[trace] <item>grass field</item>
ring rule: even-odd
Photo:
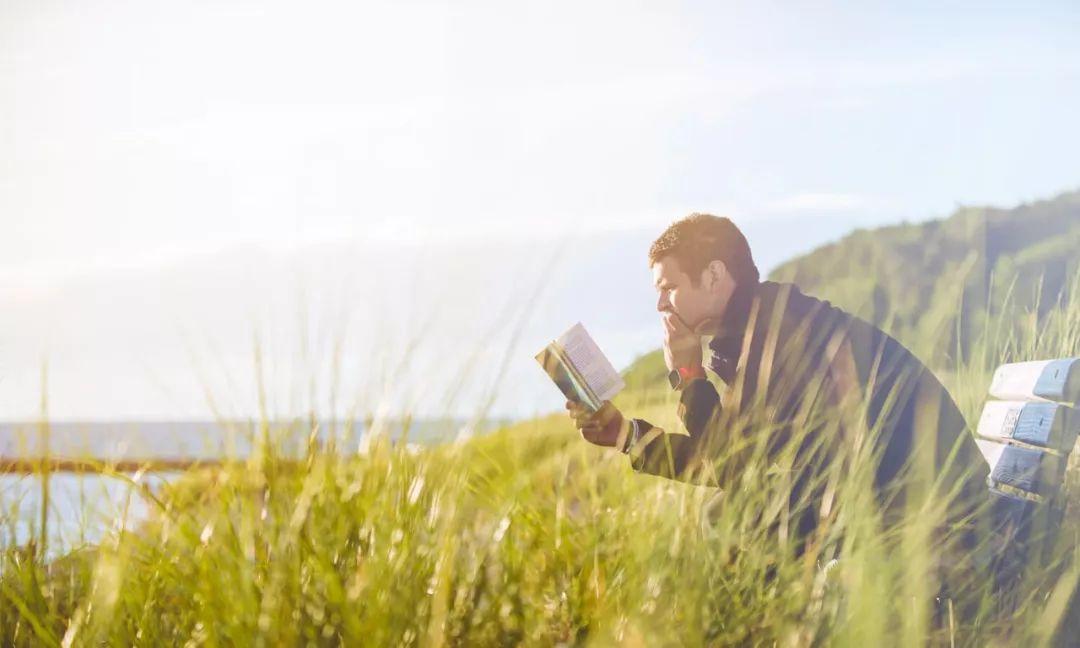
[[[313,449],[304,462],[292,463],[274,457],[274,436],[298,430],[263,429],[269,442],[249,460],[233,467],[193,472],[153,493],[150,519],[132,530],[119,523],[101,542],[45,561],[38,546],[7,543],[0,557],[0,643],[7,645],[643,645],[950,645],[1046,643],[1069,631],[1071,600],[1080,580],[1080,514],[1070,508],[1050,565],[1032,574],[1014,607],[986,601],[980,614],[966,619],[949,611],[935,624],[928,573],[938,548],[926,542],[932,512],[914,516],[894,537],[884,533],[859,469],[838,480],[834,517],[821,544],[796,558],[788,536],[775,532],[768,518],[785,501],[784,476],[762,464],[747,467],[755,477],[725,491],[635,474],[624,456],[583,442],[563,415],[552,415],[463,441],[417,450],[376,436],[364,454],[343,457]],[[942,377],[970,422],[977,418],[993,368],[1006,360],[1075,356],[1080,350],[1080,305],[1055,309],[1037,322],[1002,316],[971,356]],[[674,413],[671,398],[656,382],[661,373],[655,356],[644,359],[628,372],[630,387],[616,403],[627,412],[667,425]],[[1068,493],[1076,492],[1077,470],[1069,469]]]

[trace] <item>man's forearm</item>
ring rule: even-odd
[[[640,419],[635,420],[639,437],[630,449],[631,465],[637,471],[685,481],[693,478],[695,472],[708,457],[710,425],[720,408],[719,397],[714,386],[706,380],[698,379],[690,382],[682,391],[679,406],[679,415],[689,435],[669,434]]]

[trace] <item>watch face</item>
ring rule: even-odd
[[[672,388],[677,389],[682,381],[679,371],[676,369],[670,371],[668,375],[669,382]]]

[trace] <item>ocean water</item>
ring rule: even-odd
[[[115,422],[75,422],[49,423],[47,433],[39,423],[0,423],[0,461],[48,456],[75,459],[117,460],[122,459],[171,459],[204,460],[247,457],[260,428],[252,422],[172,421],[139,422],[123,421]],[[159,472],[138,475],[138,484],[132,483],[130,474],[125,478],[87,473],[53,472],[49,477],[48,548],[53,555],[99,540],[108,529],[135,526],[148,514],[148,505],[141,488],[156,489],[181,473]],[[43,483],[39,475],[0,473],[0,547],[25,544],[40,526]],[[386,423],[382,429],[393,441],[426,446],[452,440],[467,426],[465,422],[449,419],[437,421],[411,421],[407,427],[400,422]],[[317,423],[315,438],[325,448],[332,439],[334,447],[343,454],[357,453],[364,439],[364,426],[331,421]],[[271,438],[278,453],[300,456],[306,451],[311,424],[299,421],[271,426]],[[494,423],[477,425],[474,433],[489,430]]]

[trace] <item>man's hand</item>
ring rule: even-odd
[[[567,400],[566,407],[584,439],[597,445],[611,447],[621,447],[620,443],[625,443],[625,436],[628,432],[628,426],[624,426],[624,418],[621,412],[612,405],[609,401],[605,401],[601,409],[594,413],[588,407]]]
[[[669,371],[680,368],[694,368],[702,366],[701,336],[690,329],[677,317],[670,313],[662,317],[665,330],[665,337],[663,347],[665,362]]]

